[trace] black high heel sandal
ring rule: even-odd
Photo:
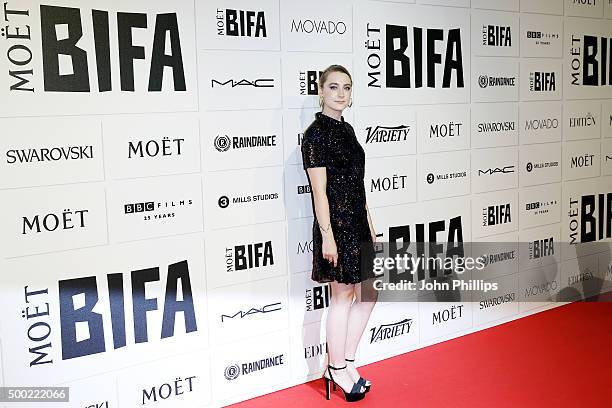
[[[361,393],[362,386],[356,383],[354,383],[351,391],[347,393],[341,386],[340,388],[344,394],[345,400],[348,402],[355,402],[360,400],[365,397],[365,391]],[[331,384],[335,385],[334,386],[334,392],[337,384],[333,378],[330,370],[339,370],[346,369],[347,366],[337,368],[330,365],[328,365],[327,373],[329,373],[330,378],[327,378],[324,372],[324,377],[326,385],[326,399],[330,400],[331,389]]]
[[[367,380],[362,377],[361,376],[357,382],[357,384],[358,384],[364,387],[366,393],[369,392],[370,389],[372,384],[371,381]],[[353,363],[356,361],[353,359],[346,359],[345,357],[345,361]]]

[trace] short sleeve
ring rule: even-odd
[[[304,169],[316,167],[326,167],[328,163],[328,155],[325,137],[318,131],[311,128],[306,131],[302,141],[301,149]]]

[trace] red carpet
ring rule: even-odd
[[[364,400],[351,404],[352,407],[458,407],[475,408],[524,407],[587,408],[612,407],[612,301],[573,303],[468,335],[398,356],[360,368],[361,375],[373,381],[373,387]],[[325,401],[324,381],[320,379],[236,404],[231,407],[257,408],[262,407],[324,407],[347,406],[340,390],[334,393],[330,401]]]

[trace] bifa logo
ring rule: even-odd
[[[555,92],[556,88],[555,72],[530,72],[529,83],[529,89],[533,92],[548,91]]]
[[[578,86],[601,86],[612,85],[612,38],[600,37],[588,35],[583,36],[572,34],[569,50],[571,60],[569,69],[571,77],[571,85]]]
[[[223,36],[246,37],[267,37],[266,30],[266,23],[264,11],[239,10],[233,9],[216,9],[216,15],[217,35]]]
[[[509,47],[512,45],[511,26],[482,25],[482,44],[486,46],[496,46]]]
[[[367,23],[367,39],[365,45],[368,50],[366,60],[368,67],[368,87],[381,88],[382,65],[384,64],[384,72],[385,88],[420,88],[424,86],[431,88],[451,88],[454,80],[455,87],[464,88],[464,80],[463,61],[460,29],[437,29],[386,24],[385,29],[385,36],[383,41],[380,28]],[[438,64],[442,67],[442,77],[436,76]],[[384,41],[384,47],[380,46]]]

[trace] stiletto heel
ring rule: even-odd
[[[339,388],[343,391],[346,402],[355,402],[360,400],[365,397],[365,391],[361,391],[364,387],[354,382],[351,391],[347,392],[341,387]],[[326,371],[329,375],[329,378],[326,377],[324,372],[324,376],[326,383],[326,397],[329,401],[330,397],[330,383],[333,384],[334,390],[335,392],[337,383],[334,381],[332,373],[331,375],[331,370],[339,370],[346,369],[347,366],[337,368],[329,365]]]
[[[372,384],[371,381],[367,380],[362,377],[361,376],[357,382],[357,384],[358,384],[364,387],[366,393],[369,392],[370,389]],[[346,359],[345,357],[345,361],[353,363],[356,361],[353,359]]]

